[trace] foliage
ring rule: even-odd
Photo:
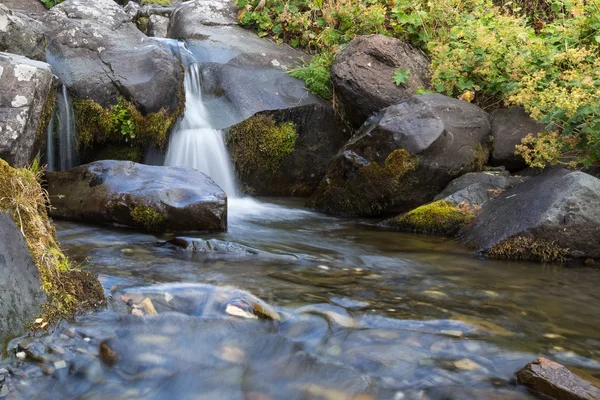
[[[113,126],[118,130],[119,130],[121,134],[127,138],[134,139],[135,137],[135,127],[132,115],[125,102],[124,98],[120,97],[118,102],[113,108],[111,117]]]
[[[535,164],[562,162],[561,156],[568,152],[574,154],[573,163],[591,164],[600,160],[600,4],[596,1],[573,0],[455,0],[424,2],[413,0],[271,0],[262,8],[256,7],[260,0],[237,0],[239,21],[244,26],[257,29],[261,36],[267,35],[332,60],[339,49],[357,36],[378,33],[409,41],[425,50],[431,58],[432,85],[435,90],[450,96],[458,96],[462,93],[474,93],[476,103],[489,110],[504,105],[521,105],[535,119],[547,124],[553,135],[530,139],[524,144],[528,149],[519,152]],[[322,63],[300,78],[326,83],[324,70],[328,64]],[[402,81],[403,75],[398,75],[395,80]]]
[[[406,82],[409,78],[411,73],[410,68],[399,68],[394,72],[393,79],[394,83],[398,86],[400,86],[406,83]]]
[[[171,5],[171,0],[142,0],[140,4],[141,6],[150,5],[157,5],[164,6],[166,7]]]
[[[131,216],[134,222],[148,231],[152,232],[160,230],[161,226],[163,225],[164,221],[162,214],[158,211],[150,207],[137,206],[131,211]]]
[[[568,250],[546,240],[519,236],[513,236],[495,245],[487,251],[487,255],[493,258],[497,258],[515,260],[526,260],[548,262],[558,261],[562,262],[568,254]]]
[[[444,200],[440,200],[419,207],[397,217],[384,221],[383,225],[393,228],[411,232],[442,235],[454,235],[462,228],[472,222],[478,208],[469,206],[465,201],[458,205]]]
[[[105,302],[103,289],[96,277],[89,273],[81,271],[78,267],[74,266],[62,251],[59,246],[54,229],[47,214],[46,205],[48,201],[47,193],[40,185],[38,181],[41,177],[42,171],[35,161],[31,168],[16,169],[11,167],[4,161],[0,159],[0,210],[8,212],[12,217],[24,236],[30,252],[40,274],[42,282],[42,288],[49,298],[47,302],[43,307],[43,320],[51,322],[59,318],[71,317],[78,311],[97,307]]]
[[[312,57],[309,64],[295,69],[289,73],[294,77],[305,81],[306,87],[313,93],[326,99],[333,99],[333,87],[330,75],[330,69],[334,59],[330,54],[324,53]]]
[[[281,162],[294,151],[297,135],[296,129],[293,122],[276,123],[272,117],[264,114],[258,114],[230,128],[226,136],[226,142],[229,148],[236,171],[241,177],[260,171],[272,173],[278,170]]]
[[[53,7],[58,4],[63,2],[63,0],[40,0],[41,3],[48,9],[49,9]]]

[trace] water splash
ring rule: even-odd
[[[168,166],[177,166],[193,168],[207,174],[223,189],[229,198],[236,197],[236,186],[230,159],[223,138],[222,132],[212,128],[207,112],[202,100],[200,72],[197,64],[190,64],[187,69],[185,77],[186,107],[184,116],[175,128],[171,136],[164,164]]]

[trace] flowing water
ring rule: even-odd
[[[47,146],[46,153],[48,168],[49,172],[57,170],[62,171],[72,168],[78,165],[78,159],[76,130],[73,107],[67,89],[65,85],[61,85],[60,90],[57,91],[54,115],[48,128],[47,133]],[[58,154],[56,154],[56,148],[58,148]]]

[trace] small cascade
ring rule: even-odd
[[[50,167],[51,158],[53,162],[53,167],[63,171],[78,165],[76,130],[74,116],[73,108],[65,85],[62,85],[61,90],[57,92],[56,105],[55,109],[58,135],[58,162],[54,161],[54,145],[48,140],[48,163]]]
[[[47,170],[50,172],[54,172],[56,167],[55,166],[55,154],[54,137],[55,121],[55,117],[53,114],[51,118],[47,128],[47,147],[46,151],[47,165]]]
[[[168,166],[179,166],[193,168],[202,172],[211,177],[225,192],[231,198],[236,197],[236,186],[232,167],[221,131],[213,129],[209,121],[207,111],[203,103],[200,74],[198,64],[189,64],[185,76],[186,108],[184,116],[175,128],[171,136],[164,164]]]

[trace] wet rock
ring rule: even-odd
[[[468,388],[461,386],[443,386],[441,387],[426,388],[422,393],[421,400],[528,400],[531,398],[527,394],[518,392],[513,390],[499,389],[482,389]]]
[[[152,37],[156,37],[163,38],[167,36],[167,32],[170,19],[167,17],[156,15],[151,15],[148,20],[147,35]]]
[[[515,146],[521,144],[521,140],[529,134],[537,135],[545,130],[545,124],[540,124],[528,116],[522,107],[514,107],[512,108],[495,110],[491,115],[491,133],[493,140],[493,147],[491,155],[491,164],[497,166],[504,166],[511,171],[516,171],[528,167],[522,157],[515,155]]]
[[[103,363],[109,367],[114,366],[119,359],[119,356],[115,350],[113,349],[114,345],[112,345],[110,340],[106,340],[101,342],[99,346],[99,355],[100,359]]]
[[[203,32],[201,26],[205,25],[220,26],[218,25],[232,26],[237,25],[237,9],[234,3],[228,0],[193,0],[181,4],[174,9],[172,16],[172,22],[169,28],[169,37],[180,39],[194,39],[202,36]]]
[[[327,174],[309,201],[308,206],[330,214],[353,216],[375,216],[387,211],[407,211],[430,201],[452,180],[468,172],[480,170],[487,161],[488,155],[486,146],[490,129],[488,115],[475,105],[437,94],[415,96],[387,108],[363,126],[357,135],[350,140],[331,161]]]
[[[0,51],[16,54],[36,60],[45,61],[45,52],[44,29],[41,23],[23,14],[11,10],[3,4],[0,4]]]
[[[10,393],[10,391],[7,385],[3,385],[0,389],[0,398],[3,398],[9,395]]]
[[[428,69],[429,61],[423,52],[407,43],[397,39],[381,35],[365,35],[353,40],[337,55],[331,70],[331,77],[335,90],[336,99],[346,119],[356,127],[360,127],[367,119],[381,110],[415,94],[417,89],[429,87]],[[393,79],[394,73],[400,68],[410,70],[410,75],[404,84],[396,85]]]
[[[600,387],[596,384],[581,378],[562,365],[542,357],[541,356],[538,360],[528,364],[522,369],[516,373],[519,382],[535,392],[554,399],[569,400],[595,400],[600,399]]]
[[[150,231],[178,230],[195,231],[225,231],[227,224],[227,199],[225,194],[209,177],[198,171],[177,167],[148,166],[124,161],[99,161],[62,172],[48,173],[48,190],[53,207],[50,212],[52,217],[95,223],[124,225]]]
[[[47,29],[48,45],[47,43],[48,59],[59,78],[76,97],[92,100],[103,107],[115,105],[120,95],[135,105],[143,115],[158,112],[163,109],[171,113],[177,111],[180,105],[180,99],[183,80],[183,72],[178,60],[171,52],[139,31],[131,21],[131,16],[113,1],[109,0],[82,2],[75,0],[67,0],[54,7],[41,20]]]
[[[28,166],[41,146],[47,126],[51,117],[54,100],[56,81],[48,64],[39,61],[35,61],[21,56],[7,53],[0,53],[0,157],[13,166],[20,167]]]
[[[46,301],[46,296],[41,289],[41,283],[38,271],[31,256],[21,232],[8,214],[0,211],[0,286],[2,290],[2,296],[0,296],[0,343],[8,339],[24,332],[27,323],[32,322],[36,315],[40,313],[42,304]],[[0,375],[6,374],[5,370],[0,371]]]
[[[505,192],[497,198],[485,203],[475,223],[468,227],[463,236],[465,242],[477,250],[493,257],[512,259],[526,259],[544,261],[559,261],[566,257],[583,258],[600,258],[600,180],[582,172],[563,169],[554,169],[531,179]]]
[[[178,237],[168,241],[167,243],[184,249],[194,253],[223,253],[242,256],[255,255],[261,254],[259,250],[246,246],[231,242],[223,241],[216,239],[207,239]]]
[[[528,177],[511,177],[507,171],[486,171],[482,172],[474,172],[465,174],[449,183],[444,190],[437,195],[433,200],[444,200],[456,204],[464,202],[470,205],[474,205],[481,206],[490,199],[496,197],[506,190],[528,179]]]

